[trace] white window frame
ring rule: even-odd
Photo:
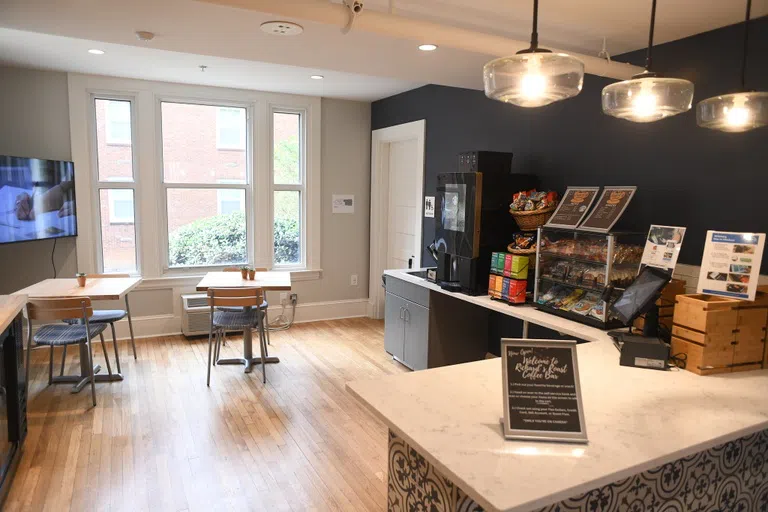
[[[110,189],[107,189],[107,194],[109,206],[109,223],[113,225],[128,224],[135,225],[135,203],[136,199],[132,189],[119,188],[114,188]],[[116,210],[115,205],[116,201],[122,201],[122,198],[116,198],[114,192],[126,192],[130,190],[133,203],[133,215],[129,218],[116,215]]]
[[[270,208],[271,240],[270,247],[273,268],[283,269],[306,268],[306,246],[307,242],[306,231],[307,212],[306,177],[306,123],[307,113],[306,109],[288,107],[272,104],[269,110],[270,178],[270,191],[269,202]],[[274,252],[274,194],[278,191],[298,191],[300,198],[300,258],[298,263],[280,264],[275,261]],[[274,180],[275,175],[274,162],[274,114],[299,114],[299,184],[276,184]]]
[[[216,147],[220,150],[238,150],[242,151],[247,149],[248,132],[247,125],[247,112],[246,115],[246,130],[240,133],[238,145],[232,145],[222,141],[221,134],[222,120],[222,111],[231,107],[223,105],[219,105],[217,110],[216,117]]]
[[[129,118],[131,133],[131,138],[127,139],[116,136],[112,129],[112,121],[109,106],[105,110],[105,143],[108,145],[132,145],[134,131],[133,130],[134,125],[132,113],[133,111],[133,105],[131,105],[131,110],[129,113]]]
[[[273,268],[273,248],[271,136],[271,105],[281,110],[305,109],[305,168],[303,225],[304,237],[302,251],[305,267],[280,268],[290,270],[295,280],[319,279],[322,275],[321,250],[321,99],[317,97],[223,88],[69,73],[68,85],[72,157],[76,169],[92,169],[92,172],[77,172],[75,183],[78,205],[78,235],[76,242],[78,270],[84,272],[100,272],[102,267],[101,257],[99,188],[134,188],[134,208],[138,274],[145,279],[142,288],[162,288],[181,283],[194,284],[198,278],[216,267],[167,269],[167,241],[165,191],[161,183],[163,177],[159,109],[159,100],[191,103],[195,101],[209,105],[248,106],[248,143],[252,174],[246,188],[246,211],[252,227],[249,243],[250,265]],[[94,95],[101,98],[132,101],[131,121],[134,181],[130,182],[99,182],[96,167]]]
[[[226,100],[202,99],[191,97],[169,96],[156,96],[156,111],[159,181],[161,192],[162,215],[160,215],[162,230],[163,272],[171,275],[191,271],[220,269],[227,266],[236,265],[251,265],[254,260],[253,245],[254,227],[252,217],[252,198],[251,192],[253,180],[253,151],[252,144],[246,144],[246,182],[241,182],[234,180],[218,180],[214,183],[183,183],[165,182],[164,173],[162,122],[162,103],[177,103],[207,106],[217,108],[217,125],[219,108],[244,108],[246,115],[246,140],[253,140],[251,123],[253,118],[251,104],[234,102]],[[184,266],[170,266],[168,211],[167,197],[169,189],[208,190],[213,189],[218,191],[224,189],[243,190],[245,195],[246,243],[246,261],[227,264]],[[216,129],[218,140],[218,125]],[[223,181],[232,181],[224,184]]]
[[[139,185],[139,179],[137,165],[137,144],[133,144],[137,136],[137,121],[136,95],[127,92],[113,91],[100,92],[95,90],[89,92],[87,123],[90,127],[90,178],[97,185],[91,188],[90,201],[94,206],[93,239],[97,241],[96,245],[96,272],[105,274],[102,233],[102,226],[104,222],[112,223],[112,204],[108,205],[110,209],[109,219],[102,219],[101,214],[101,191],[106,190],[108,199],[111,204],[110,190],[132,190],[134,199],[134,217],[132,223],[126,222],[118,222],[122,224],[132,225],[134,230],[136,268],[132,274],[141,276],[142,270],[141,251],[140,219],[137,204]],[[109,100],[130,102],[130,110],[131,140],[123,144],[131,147],[132,177],[123,177],[100,180],[98,156],[98,133],[96,115],[96,100]],[[105,110],[105,143],[109,144],[107,133],[109,123],[107,117],[108,106]],[[79,198],[83,196],[76,190]]]

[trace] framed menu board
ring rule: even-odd
[[[606,186],[595,207],[584,222],[578,229],[583,230],[605,233],[609,232],[624,212],[629,204],[637,188],[633,186],[629,187]]]
[[[548,226],[566,228],[576,228],[588,212],[598,193],[600,187],[568,187],[565,192],[555,212],[546,224]]]
[[[503,396],[504,406],[503,429],[505,438],[544,441],[587,442],[586,429],[580,387],[575,341],[516,339],[502,339],[501,346],[504,391]]]

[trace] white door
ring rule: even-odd
[[[389,183],[387,255],[385,269],[400,269],[409,268],[410,261],[415,269],[420,267],[421,248],[416,245],[420,242],[421,227],[421,206],[422,175],[417,170],[417,140],[411,139],[402,141],[393,142],[389,144],[388,167]]]
[[[410,259],[414,268],[421,267],[422,241],[422,214],[424,174],[425,121],[421,120],[372,131],[371,196],[371,229],[369,295],[368,315],[373,318],[384,318],[384,291],[381,285],[383,270],[408,268]]]

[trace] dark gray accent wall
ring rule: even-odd
[[[739,135],[716,132],[696,127],[695,103],[710,96],[731,92],[738,88],[743,28],[739,24],[655,47],[653,68],[670,76],[688,78],[695,82],[694,110],[656,123],[640,124],[619,120],[602,114],[600,101],[601,89],[614,80],[587,75],[580,96],[539,109],[525,109],[488,100],[481,91],[429,85],[372,103],[372,129],[377,129],[426,118],[426,152],[425,195],[434,195],[437,174],[456,170],[458,152],[470,150],[513,151],[514,172],[531,172],[540,176],[544,187],[561,191],[568,185],[637,185],[639,191],[623,220],[623,227],[645,231],[651,223],[688,226],[688,231],[681,256],[681,263],[700,265],[706,229],[765,232],[768,228],[768,127]],[[750,39],[751,62],[747,77],[750,88],[768,90],[768,17],[752,21]],[[643,66],[645,51],[619,56],[615,59]],[[427,245],[434,238],[434,219],[424,219],[424,241]],[[426,251],[422,256],[422,264],[433,264]],[[763,269],[768,269],[766,255]]]

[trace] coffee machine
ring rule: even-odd
[[[513,194],[519,191],[537,187],[537,177],[525,174],[511,174],[512,153],[481,151],[460,153],[457,172],[439,174],[437,178],[436,213],[436,238],[434,243],[437,259],[437,282],[446,290],[462,292],[471,295],[483,295],[487,293],[491,254],[495,251],[506,251],[507,244],[512,240],[512,235],[518,228],[508,210]]]

